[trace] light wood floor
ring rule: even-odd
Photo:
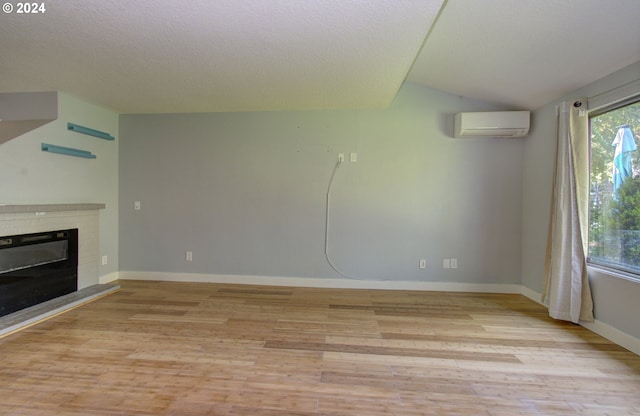
[[[180,283],[121,281],[121,291],[14,334],[0,339],[0,415],[228,415],[302,416],[311,415],[493,415],[640,415],[640,357],[578,326],[551,320],[543,308],[522,296],[425,292],[290,288]]]

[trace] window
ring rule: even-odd
[[[632,273],[640,277],[640,117],[640,96],[614,106],[590,113],[590,185],[588,262]]]

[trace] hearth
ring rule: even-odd
[[[69,293],[76,292],[78,285],[78,229],[70,229],[0,237],[0,317]]]

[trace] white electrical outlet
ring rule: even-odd
[[[458,262],[457,258],[451,258],[450,260],[450,264],[452,269],[457,269],[458,267]]]
[[[338,161],[340,162],[344,162],[344,153],[338,153]]]
[[[135,201],[134,204],[134,210],[138,211],[141,210],[141,202],[139,201]]]
[[[443,258],[443,268],[446,269],[450,269],[451,267],[451,262],[449,258],[445,258],[444,260]]]
[[[186,251],[185,257],[186,261],[192,261],[193,259],[193,253],[190,251]]]
[[[357,162],[358,158],[357,153],[355,152],[351,152],[350,155],[350,162],[355,162],[353,163]]]
[[[419,268],[421,269],[425,269],[426,267],[426,260],[424,259],[420,259],[419,264]]]
[[[107,255],[103,255],[101,259],[101,264],[103,265],[107,265],[108,261],[108,259]]]

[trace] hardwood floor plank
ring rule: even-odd
[[[640,415],[640,357],[579,326],[551,320],[543,308],[520,295],[269,287],[191,283],[122,281],[121,291],[0,339],[0,414],[29,416],[202,415],[235,416],[247,415],[286,416],[470,415],[474,416],[553,415]]]
[[[458,360],[476,360],[485,362],[490,361],[494,361],[508,363],[517,363],[521,362],[515,355],[475,351],[471,352],[459,351],[449,351],[442,349],[428,349],[383,347],[370,345],[359,345],[324,343],[294,342],[267,340],[264,346],[266,348],[316,351],[350,353],[364,355],[403,357],[444,358]]]

